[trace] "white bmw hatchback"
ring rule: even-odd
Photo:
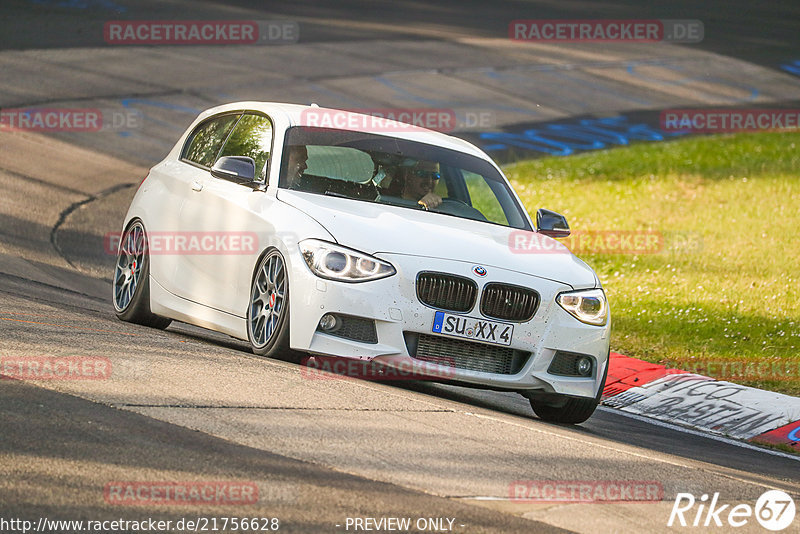
[[[570,234],[563,216],[540,208],[535,227],[506,178],[486,154],[463,140],[406,124],[345,111],[287,104],[241,102],[208,109],[193,122],[164,160],[153,167],[137,191],[125,218],[114,274],[113,301],[118,318],[163,329],[176,319],[249,341],[255,354],[289,358],[300,354],[348,359],[461,385],[519,392],[529,399],[536,414],[548,421],[578,423],[590,417],[599,402],[608,367],[610,320],[607,301],[595,272],[552,238]]]

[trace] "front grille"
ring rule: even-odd
[[[467,312],[473,308],[477,297],[477,283],[467,278],[443,273],[423,272],[417,276],[417,296],[421,302],[432,307],[458,312]]]
[[[522,368],[529,357],[531,353],[503,347],[424,334],[405,333],[406,344],[410,355],[418,360],[434,363],[442,366],[488,373],[509,375],[518,373]]]
[[[530,320],[536,312],[540,300],[537,292],[531,289],[500,283],[489,283],[484,288],[480,303],[481,311],[485,316],[498,319],[522,322]]]
[[[377,344],[378,340],[375,324],[372,320],[346,315],[334,314],[341,325],[333,331],[326,331],[318,327],[317,331],[333,336],[371,344]]]
[[[587,355],[561,351],[557,351],[549,367],[547,373],[555,375],[566,376],[585,377],[579,373],[577,367],[578,360]],[[593,360],[592,372],[589,376],[594,376],[594,359]]]

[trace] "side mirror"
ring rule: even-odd
[[[232,181],[244,184],[255,181],[255,162],[252,158],[244,156],[230,156],[219,158],[211,170],[211,174],[215,177]]]
[[[562,215],[556,212],[542,208],[537,210],[536,223],[538,232],[549,237],[558,238],[566,237],[570,235],[570,230],[566,218]]]

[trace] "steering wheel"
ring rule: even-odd
[[[442,204],[433,210],[448,214],[475,220],[486,221],[486,217],[478,210],[464,201],[460,199],[448,197],[442,199]]]
[[[468,208],[473,208],[470,206],[464,201],[460,199],[449,197],[442,199],[442,203],[456,203],[464,206]]]

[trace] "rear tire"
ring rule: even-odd
[[[289,349],[289,281],[285,262],[278,249],[271,249],[260,260],[251,284],[251,295],[247,313],[247,329],[252,351],[257,355],[271,357],[297,363],[301,361],[303,354]]]
[[[532,395],[528,397],[532,408],[536,415],[541,419],[548,422],[567,424],[576,424],[583,423],[591,417],[600,403],[607,376],[609,364],[607,360],[602,380],[596,398],[589,398],[571,397],[559,395]]]
[[[149,282],[149,256],[146,233],[142,222],[136,218],[128,227],[123,234],[118,251],[114,275],[112,298],[116,315],[120,320],[160,329],[164,329],[172,323],[171,319],[158,316],[152,313],[150,307]]]

